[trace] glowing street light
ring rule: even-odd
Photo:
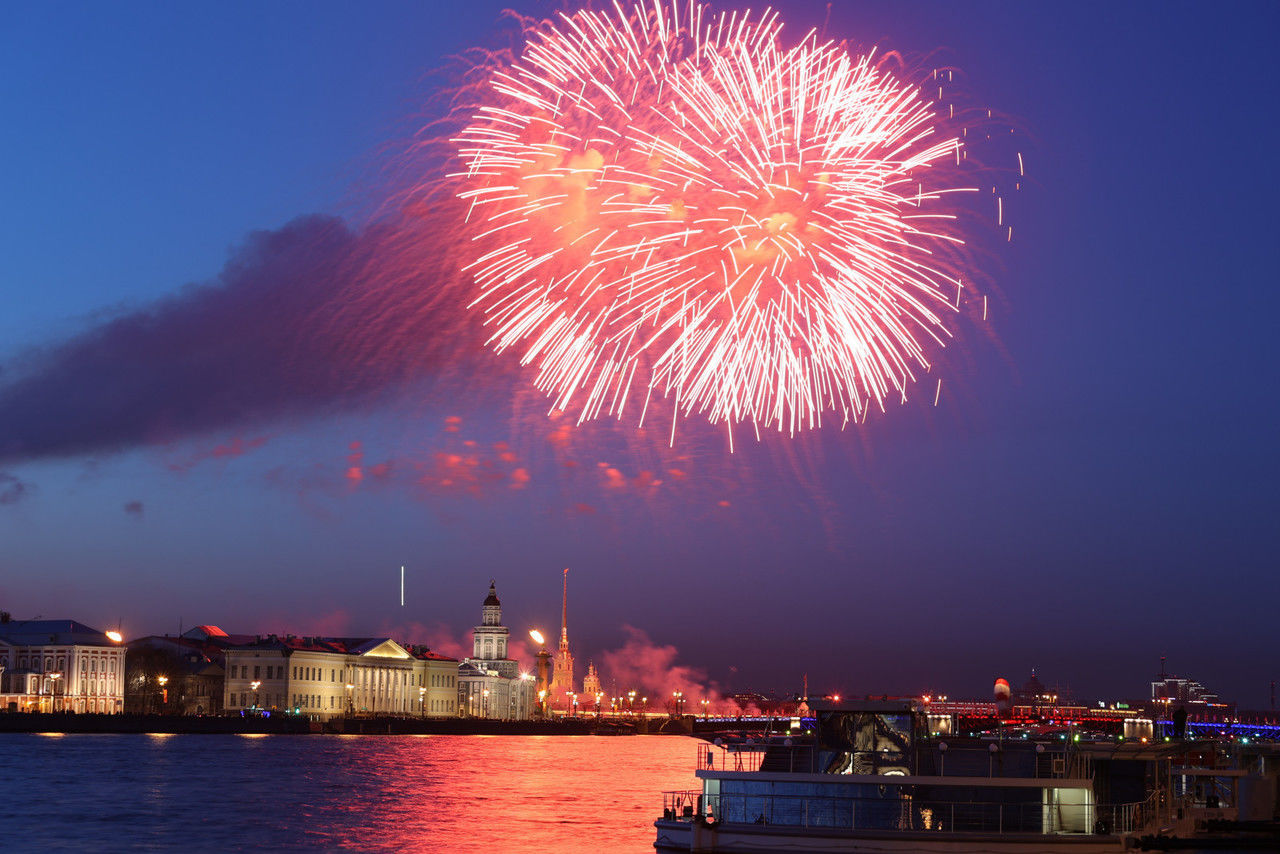
[[[251,708],[256,710],[259,705],[259,698],[258,691],[262,683],[256,680],[250,683],[250,687],[254,693],[254,701]]]
[[[157,681],[161,688],[162,696],[162,703],[167,706],[167,683],[169,680],[167,676],[162,675],[157,677]]]
[[[123,640],[123,635],[118,631],[114,630],[105,631],[105,636],[114,643],[121,643]]]
[[[57,684],[59,679],[61,679],[63,674],[59,671],[55,671],[47,674],[47,676],[50,681],[51,711],[57,711]]]

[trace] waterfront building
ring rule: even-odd
[[[292,712],[321,720],[355,714],[445,717],[457,715],[457,661],[416,646],[403,647],[391,638],[337,638],[270,635],[226,650],[226,710],[230,713],[268,711]]]
[[[501,604],[496,592],[496,584],[492,582],[482,606],[482,621],[473,630],[473,656],[462,661],[457,674],[457,706],[462,716],[514,720],[530,719],[534,704],[535,680],[528,672],[521,672],[519,663],[507,657],[509,630],[502,624]]]
[[[185,715],[221,714],[224,695],[225,677],[222,650],[208,650],[205,644],[184,637],[148,636],[129,641],[125,685],[125,712],[133,714],[157,713]]]
[[[552,705],[567,708],[571,702],[568,696],[575,693],[574,658],[570,650],[567,629],[567,583],[568,567],[563,572],[562,626],[558,648],[554,658],[553,673],[549,699]]]
[[[118,633],[109,634],[73,620],[37,620],[15,621],[6,613],[0,613],[0,710],[27,712],[73,711],[79,713],[118,713],[123,712],[125,653]]]

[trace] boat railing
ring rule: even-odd
[[[710,795],[694,790],[664,792],[664,820],[740,825],[745,824],[855,831],[869,830],[913,832],[1071,834],[1125,834],[1140,830],[1144,803],[1105,805],[952,801],[914,798],[830,797],[766,794],[726,794]]]
[[[696,769],[725,772],[751,772],[766,771],[792,773],[806,773],[812,769],[812,745],[793,745],[786,741],[746,741],[716,744],[703,742],[697,745]]]

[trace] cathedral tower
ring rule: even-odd
[[[508,628],[502,625],[500,601],[497,596],[495,583],[491,579],[491,586],[482,607],[482,618],[481,625],[475,627],[473,633],[473,659],[484,661],[501,661],[506,659],[509,634]]]
[[[556,705],[567,704],[566,692],[575,692],[574,683],[574,660],[569,648],[567,629],[567,582],[568,568],[564,568],[563,574],[562,626],[559,646],[554,659],[554,669],[550,700]]]

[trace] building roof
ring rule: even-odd
[[[190,629],[182,634],[183,638],[202,640],[211,640],[215,638],[229,638],[228,634],[215,625],[200,625]]]
[[[429,648],[400,644],[390,637],[325,637],[284,635],[268,635],[250,638],[242,643],[226,645],[228,649],[275,649],[350,655],[366,655],[375,653],[380,650],[394,658],[411,657],[426,660],[453,661],[458,660],[432,652]],[[397,651],[403,652],[408,656],[401,656]]]
[[[114,647],[118,645],[108,639],[104,632],[74,620],[12,620],[6,623],[0,623],[0,637],[15,645],[84,645]]]
[[[500,602],[496,594],[496,583],[491,580],[491,585],[487,596],[483,604],[485,606],[500,606]]]

